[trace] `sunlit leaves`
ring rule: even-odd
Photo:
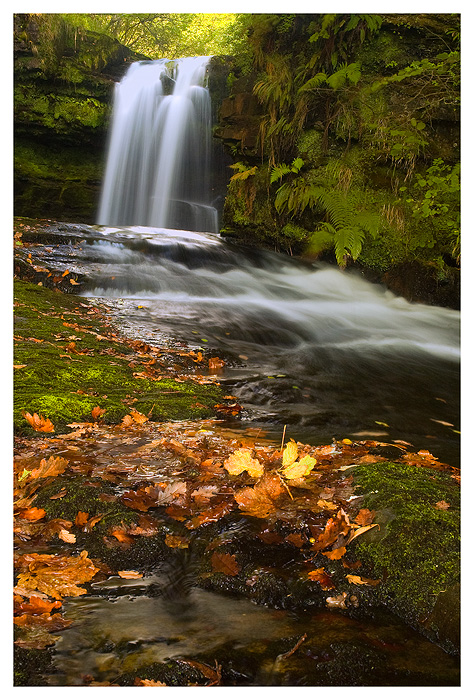
[[[90,581],[99,570],[88,557],[87,551],[83,551],[78,557],[72,557],[48,554],[24,554],[17,560],[17,566],[20,571],[18,578],[18,585],[28,590],[38,590],[56,599],[61,599],[65,596],[77,596],[85,594],[87,590],[76,585]]]
[[[224,461],[224,468],[232,475],[238,475],[246,470],[251,477],[258,478],[262,476],[264,471],[263,465],[257,460],[253,458],[249,449],[243,448],[231,454],[229,458]]]

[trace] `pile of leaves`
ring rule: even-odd
[[[262,582],[276,575],[289,584],[300,586],[303,596],[329,608],[346,609],[357,608],[366,590],[376,588],[381,580],[371,578],[353,555],[353,541],[378,527],[377,513],[361,506],[361,496],[354,492],[351,467],[385,461],[379,454],[386,444],[367,440],[355,443],[348,439],[321,446],[304,445],[291,439],[276,446],[258,431],[234,432],[213,421],[156,424],[133,409],[118,426],[102,425],[98,409],[93,421],[71,425],[72,433],[50,437],[37,422],[38,438],[18,438],[15,465],[15,607],[16,645],[43,649],[55,643],[55,634],[70,623],[60,615],[63,598],[88,594],[90,582],[113,576],[141,579],[157,567],[155,548],[148,559],[138,556],[142,542],[159,542],[161,561],[172,551],[198,552],[200,560],[194,584],[244,593],[261,603]],[[399,449],[401,463],[447,471],[458,480],[458,472],[424,451],[410,453],[405,445],[390,445]],[[86,496],[82,502],[74,493],[79,481]],[[449,503],[439,501],[433,508],[449,509]]]

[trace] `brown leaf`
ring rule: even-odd
[[[265,518],[276,510],[277,506],[277,501],[282,494],[286,492],[278,475],[268,473],[253,487],[244,488],[235,492],[234,496],[239,506],[239,508],[249,515],[260,518]]]
[[[364,526],[368,525],[372,523],[375,516],[375,512],[368,509],[361,509],[358,514],[353,521],[359,525]]]
[[[234,504],[224,501],[193,517],[187,522],[185,524],[188,529],[192,530],[204,524],[217,521],[226,515],[234,509]]]
[[[356,538],[361,535],[375,527],[381,528],[379,527],[381,526],[377,523],[369,525],[362,527],[361,527],[351,533],[346,543],[347,545],[351,542]]]
[[[110,534],[116,538],[119,542],[129,544],[133,542],[133,538],[129,536],[123,528],[114,528],[111,532]]]
[[[445,510],[449,509],[450,505],[449,503],[443,500],[441,501],[440,501],[435,504],[435,508],[441,510]]]
[[[189,539],[179,536],[167,534],[165,538],[165,543],[168,547],[181,549],[189,547]]]
[[[227,575],[234,576],[241,570],[235,558],[235,555],[228,554],[215,551],[211,558],[211,564],[214,571],[223,573]]]
[[[58,609],[62,607],[61,601],[56,600],[52,601],[46,600],[35,595],[31,595],[28,601],[24,601],[23,599],[15,605],[15,609],[19,612],[28,613],[26,614],[36,615],[45,613],[50,614],[53,609]]]
[[[14,616],[13,620],[15,625],[23,627],[31,627],[38,626],[50,631],[56,631],[64,629],[68,627],[72,624],[72,621],[65,620],[59,613],[55,613],[52,615],[48,613],[44,613],[39,615],[34,615],[24,614],[20,616]]]
[[[54,426],[50,420],[46,419],[42,416],[38,416],[35,412],[32,416],[29,412],[22,412],[24,417],[33,428],[35,430],[39,432],[54,432]]]
[[[89,513],[80,511],[76,515],[74,523],[77,527],[83,527],[86,523],[89,517]]]
[[[326,598],[326,605],[330,608],[335,608],[346,609],[346,599],[348,595],[345,591],[337,596],[331,597]]]
[[[318,582],[323,590],[329,590],[335,587],[330,576],[326,573],[323,567],[315,570],[309,571],[307,575],[310,580]]]

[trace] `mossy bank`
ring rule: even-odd
[[[98,307],[76,296],[63,294],[32,283],[16,280],[14,287],[14,301],[15,305],[14,328],[15,345],[14,352],[14,409],[15,431],[20,434],[29,434],[31,429],[23,414],[27,412],[42,415],[53,423],[56,432],[67,431],[68,423],[92,420],[91,411],[97,406],[104,411],[102,420],[113,423],[119,422],[132,408],[154,420],[169,420],[207,417],[215,414],[214,405],[218,403],[221,396],[220,388],[214,384],[202,384],[192,381],[177,381],[166,372],[167,362],[166,357],[153,358],[135,344],[129,342],[108,325],[105,315]],[[154,361],[162,371],[162,375],[155,373],[148,378],[144,364]]]

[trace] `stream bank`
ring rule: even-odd
[[[16,389],[18,431],[16,441],[16,685],[115,685],[146,684],[189,685],[458,685],[459,617],[459,473],[426,450],[414,451],[408,444],[338,437],[332,443],[316,446],[293,440],[290,430],[282,442],[245,423],[226,424],[240,413],[233,396],[224,397],[218,376],[211,376],[219,358],[168,342],[158,349],[117,333],[108,323],[105,308],[72,293],[83,281],[75,272],[39,266],[22,245],[16,273],[35,282],[16,281]],[[234,637],[225,637],[223,620],[212,623],[215,609],[229,620],[233,604],[235,620],[256,620],[250,637],[233,627]],[[144,616],[158,615],[167,630],[162,636],[130,627],[138,606]],[[200,629],[209,630],[213,624],[210,646],[200,650],[190,644]],[[306,464],[300,475],[285,473],[283,444],[296,464]],[[43,394],[45,385],[65,401],[60,405]],[[169,422],[169,419],[212,416],[208,421]],[[270,638],[258,638],[256,628],[272,628]],[[107,631],[100,631],[106,615],[116,621]],[[71,649],[81,649],[70,671]],[[22,414],[39,415],[32,427]],[[56,431],[44,432],[50,419]],[[51,385],[53,358],[56,382]]]

